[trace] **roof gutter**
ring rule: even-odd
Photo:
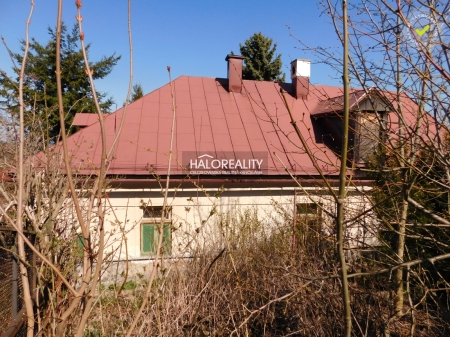
[[[170,178],[170,187],[180,187],[183,185],[190,184],[196,186],[211,186],[211,187],[215,186],[219,187],[225,185],[228,187],[235,185],[238,187],[276,187],[274,188],[283,187],[298,187],[298,184],[290,178],[276,179],[263,179],[259,180],[249,179],[193,179],[195,178],[185,179]],[[113,186],[136,186],[136,188],[143,188],[142,184],[159,186],[166,182],[166,179],[115,179],[109,182]],[[298,179],[300,184],[305,187],[323,185],[323,179]],[[366,179],[352,179],[353,185],[358,186],[366,186],[372,180]],[[339,186],[339,179],[331,179],[327,182],[332,186]]]

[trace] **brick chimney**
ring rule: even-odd
[[[244,57],[239,55],[232,55],[228,54],[225,60],[228,62],[227,72],[228,74],[228,91],[233,92],[240,93],[242,89],[242,75],[243,61]]]
[[[310,64],[310,60],[304,59],[297,59],[291,62],[291,71],[292,89],[292,93],[295,98],[300,99],[298,98],[306,99],[309,93]]]

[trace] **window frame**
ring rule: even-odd
[[[162,250],[160,255],[165,256],[170,256],[172,253],[172,231],[171,208],[168,206],[166,219],[161,218],[163,206],[146,206],[141,208],[143,213],[140,224],[140,252],[141,256],[156,256],[156,246],[159,235],[159,229],[161,225],[163,226],[162,230],[163,240],[161,250]],[[147,244],[145,240],[146,230],[149,230],[148,235],[150,235],[150,242],[153,236],[153,245],[148,243],[149,246],[148,251],[146,247]],[[152,213],[156,216],[148,215]],[[149,208],[153,211],[148,212]]]
[[[309,202],[296,202],[296,219],[294,228],[295,232],[295,237],[299,240],[306,244],[307,239],[312,237],[316,240],[318,239],[323,228],[323,219],[324,221],[322,206],[323,208],[323,204],[319,202],[307,201]],[[302,206],[304,208],[302,211]]]
[[[356,129],[354,142],[354,155],[355,163],[360,165],[366,163],[369,156],[374,155],[386,138],[386,135],[383,129],[387,124],[387,115],[385,111],[360,110],[356,112]],[[373,135],[371,130],[367,127],[368,123],[363,125],[363,119],[371,122],[376,126],[378,135]],[[363,140],[374,143],[369,149],[363,149],[362,142]],[[377,140],[373,138],[377,136]]]

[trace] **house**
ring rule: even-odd
[[[343,91],[341,87],[310,84],[310,61],[301,59],[294,60],[291,65],[291,83],[282,83],[242,80],[242,56],[228,55],[226,59],[228,70],[227,79],[183,76],[128,105],[122,126],[124,107],[104,118],[107,148],[114,152],[108,164],[108,203],[111,207],[106,224],[108,233],[118,236],[122,227],[127,240],[128,258],[132,260],[147,259],[155,254],[156,224],[161,222],[164,188],[168,177],[170,144],[174,125],[172,152],[170,166],[169,213],[164,220],[164,254],[174,257],[189,256],[191,251],[204,246],[220,237],[217,227],[221,216],[256,206],[261,221],[275,221],[279,215],[273,207],[281,207],[294,218],[309,226],[329,224],[328,232],[332,232],[332,225],[327,215],[335,212],[335,203],[321,176],[326,178],[329,185],[337,190],[342,132]],[[389,117],[389,112],[394,109],[391,99],[375,90],[353,90],[351,94],[352,128],[350,139],[349,174],[353,175],[347,202],[348,210],[359,212],[370,207],[366,195],[371,185],[371,180],[354,168],[361,167],[383,138],[386,127],[396,129],[396,117]],[[78,174],[87,176],[97,173],[101,156],[101,136],[97,115],[77,114],[73,123],[82,129],[68,138],[71,160]],[[350,229],[354,244],[367,243],[374,238],[374,232],[366,231],[368,227],[357,223]],[[123,239],[112,244],[120,258],[124,258]],[[303,139],[303,143],[292,127],[289,110],[293,116]],[[117,143],[112,147],[113,139],[121,127],[121,133]],[[175,107],[175,121],[173,125],[173,111]]]

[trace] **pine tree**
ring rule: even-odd
[[[133,102],[140,98],[144,96],[143,89],[141,85],[139,84],[135,84],[133,87],[132,97],[131,98],[131,102]]]
[[[240,53],[245,59],[245,64],[243,68],[243,78],[246,79],[264,81],[272,81],[285,82],[285,75],[281,70],[282,65],[281,54],[278,54],[274,59],[277,45],[276,43],[272,45],[273,40],[265,36],[260,32],[250,37],[244,44],[240,44]]]
[[[25,72],[24,93],[24,101],[26,114],[25,118],[30,122],[38,118],[43,129],[48,131],[49,141],[56,141],[60,131],[55,67],[56,53],[56,32],[50,28],[48,30],[50,37],[49,41],[44,45],[35,40],[31,39]],[[75,114],[81,112],[95,112],[96,110],[88,77],[85,72],[83,54],[77,43],[79,38],[78,30],[75,25],[71,33],[67,33],[67,28],[63,25],[61,41],[61,55],[62,85],[64,105],[66,131],[70,127]],[[4,99],[3,103],[7,110],[13,114],[18,111],[18,77],[14,79],[7,77],[4,72],[0,72],[0,96]],[[102,79],[108,75],[121,57],[114,54],[108,57],[103,56],[100,61],[90,63],[94,79]],[[111,97],[107,97],[106,93],[96,92],[103,112],[109,112],[110,108],[114,102]],[[23,57],[20,53],[11,53],[12,58],[20,65]],[[14,72],[18,75],[20,69],[14,68]],[[86,46],[88,53],[90,45]]]

